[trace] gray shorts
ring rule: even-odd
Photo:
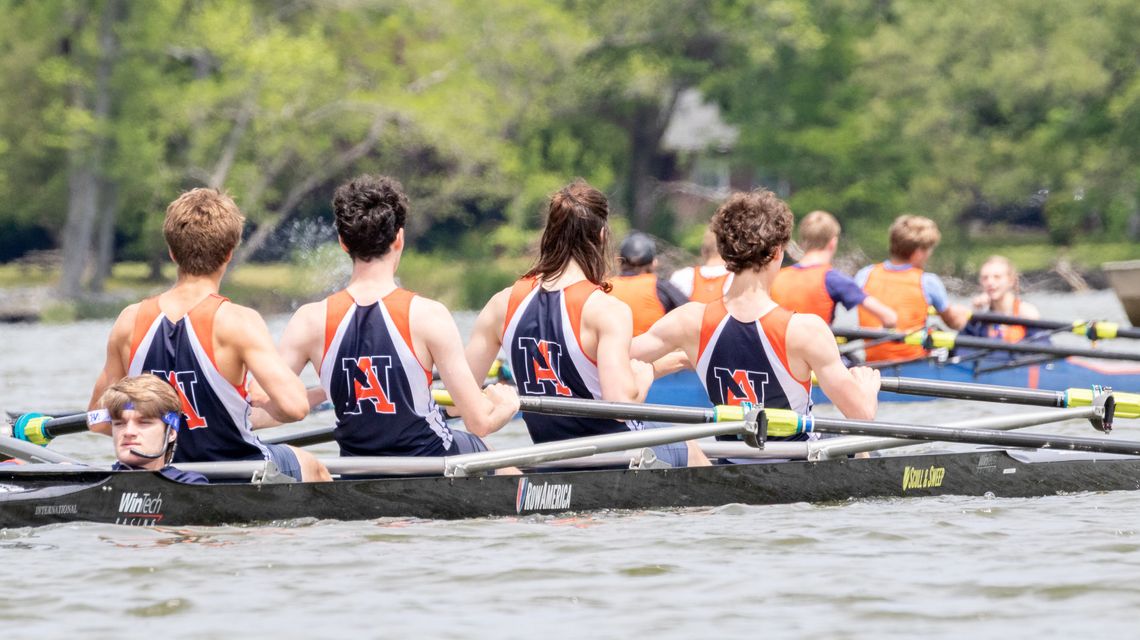
[[[480,438],[468,432],[456,429],[452,429],[453,442],[451,447],[448,451],[448,455],[454,455],[487,451],[488,447]]]
[[[652,449],[659,460],[665,462],[674,467],[684,467],[688,466],[688,448],[686,442],[678,442],[667,444],[654,446]],[[673,424],[653,422],[644,422],[641,427],[645,430],[677,426]]]
[[[289,446],[282,444],[274,444],[264,443],[265,448],[268,450],[269,458],[277,467],[282,474],[292,477],[298,481],[302,481],[302,473],[300,464],[294,452]]]

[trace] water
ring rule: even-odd
[[[0,601],[0,619],[18,636],[110,638],[145,631],[176,638],[340,636],[345,637],[626,637],[649,634],[671,637],[983,637],[1133,637],[1140,598],[1140,494],[1120,492],[1026,499],[960,498],[856,501],[825,505],[729,506],[708,509],[483,519],[456,522],[392,519],[362,522],[301,521],[278,527],[134,528],[80,524],[0,531],[0,557],[9,578]],[[0,326],[0,409],[82,407],[103,360],[108,321],[61,326]],[[1014,406],[940,401],[931,403],[884,405],[879,416],[892,420],[956,419],[1015,411]],[[1124,319],[1111,293],[1031,298],[1047,317],[1067,317],[1077,308],[1093,318]],[[59,439],[52,448],[101,463],[111,460],[108,439],[85,433]],[[526,443],[524,430],[514,424],[490,439],[500,447]],[[1090,436],[1087,425],[1069,422],[1053,430]],[[1127,421],[1117,426],[1121,437],[1140,438]],[[336,453],[329,445],[313,449],[324,456]],[[284,319],[273,319],[270,326],[279,333]]]

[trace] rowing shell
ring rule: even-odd
[[[1047,363],[979,373],[975,372],[975,363],[937,362],[933,360],[924,360],[880,368],[882,375],[953,382],[975,383],[1046,390],[1063,391],[1072,388],[1088,388],[1097,385],[1127,392],[1140,392],[1140,363],[1068,358]],[[711,405],[696,373],[692,371],[681,371],[654,381],[645,402],[689,406],[707,407]],[[879,402],[905,401],[910,402],[934,399],[885,392],[879,395]],[[829,400],[816,385],[812,391],[812,402],[818,404],[829,404]],[[982,366],[994,364],[987,360]]]
[[[348,480],[326,483],[184,485],[148,472],[115,472],[84,469],[64,470],[58,465],[29,465],[0,470],[0,527],[19,527],[78,521],[135,525],[210,525],[278,522],[301,518],[364,520],[391,516],[450,519],[623,509],[708,507],[733,503],[756,504],[839,501],[862,498],[948,495],[1026,497],[1075,492],[1140,489],[1140,458],[1068,452],[987,450],[970,452],[687,468],[629,469],[535,473],[518,476],[427,477]]]

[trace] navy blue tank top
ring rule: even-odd
[[[559,291],[547,291],[538,286],[538,279],[528,278],[517,282],[512,289],[501,342],[507,350],[514,373],[516,387],[520,396],[555,396],[590,399],[602,399],[597,364],[585,354],[580,345],[580,330],[582,309],[587,299],[599,287],[588,281],[579,282]],[[523,417],[534,444],[593,435],[626,432],[642,428],[640,423],[601,419],[543,415],[524,412]]]
[[[333,405],[337,420],[334,436],[340,446],[341,456],[442,456],[456,453],[453,433],[445,422],[441,410],[431,397],[431,372],[423,367],[415,355],[408,321],[410,305],[415,293],[398,288],[378,302],[364,306],[358,305],[346,290],[326,298],[325,348],[320,370],[321,383]]]
[[[790,409],[802,414],[811,413],[811,383],[798,380],[791,374],[787,361],[785,342],[786,331],[792,312],[777,306],[754,322],[743,322],[731,317],[721,299],[706,306],[702,322],[696,369],[711,403],[736,406],[761,405],[771,408]],[[806,435],[802,434],[791,439],[806,439]]]
[[[144,300],[140,305],[132,337],[132,346],[128,374],[134,376],[150,372],[165,379],[175,387],[181,397],[184,417],[173,462],[196,462],[268,459],[268,451],[252,432],[249,421],[250,407],[244,387],[232,384],[218,371],[213,354],[213,321],[219,307],[227,299],[215,294],[207,297],[175,323],[162,314],[156,298]]]

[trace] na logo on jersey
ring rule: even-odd
[[[208,427],[206,419],[200,414],[196,396],[197,374],[193,371],[170,371],[152,370],[151,373],[167,380],[170,385],[178,392],[182,405],[182,412],[185,418],[185,426],[190,430]]]
[[[347,357],[342,359],[342,368],[346,375],[348,386],[352,391],[352,396],[346,400],[343,410],[345,414],[354,415],[362,414],[366,403],[370,403],[374,412],[381,414],[396,414],[396,408],[390,399],[389,372],[393,358],[389,356],[365,356],[358,358]]]
[[[560,364],[562,353],[562,346],[554,342],[527,337],[519,337],[518,342],[518,348],[523,352],[526,372],[526,378],[523,389],[526,395],[546,395],[551,387],[556,395],[565,396],[571,396],[572,392],[562,381],[560,375]]]
[[[714,367],[713,372],[719,386],[725,404],[735,406],[747,405],[762,406],[765,401],[765,387],[769,381],[768,372],[760,372],[738,369],[731,369],[720,367]]]

